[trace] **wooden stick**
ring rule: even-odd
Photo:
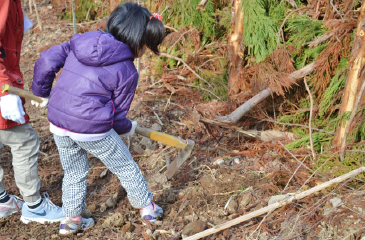
[[[35,9],[37,20],[37,21],[39,25],[40,30],[42,31],[42,25],[39,15],[37,6],[35,0],[33,0],[33,4]]]
[[[202,238],[210,235],[217,232],[253,218],[274,210],[278,208],[288,204],[294,201],[294,200],[298,200],[317,192],[322,190],[334,184],[342,182],[359,174],[365,171],[365,167],[361,167],[357,169],[324,183],[312,188],[308,190],[295,195],[291,196],[286,199],[275,203],[268,206],[255,211],[244,215],[232,220],[201,232],[183,239],[186,240],[194,240]]]
[[[314,147],[312,135],[312,127],[311,127],[313,111],[313,98],[308,85],[307,82],[306,78],[305,77],[304,80],[305,87],[309,95],[310,99],[310,107],[309,124],[309,129],[310,145],[312,153],[313,159],[316,160],[316,157]]]
[[[29,0],[28,4],[29,2],[29,10],[31,14],[32,12],[32,0]]]

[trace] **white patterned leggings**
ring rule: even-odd
[[[75,141],[68,137],[53,135],[59,152],[60,158],[64,171],[62,190],[63,211],[66,217],[74,217],[79,216],[86,207],[86,198],[87,180],[89,168],[89,160],[86,153],[89,152],[101,160],[112,173],[117,175],[120,180],[121,184],[126,191],[129,201],[134,208],[143,208],[149,204],[153,197],[152,193],[148,189],[147,183],[144,178],[137,164],[133,159],[129,151],[117,133],[113,131],[113,133],[101,140],[95,141],[87,141],[83,142]]]

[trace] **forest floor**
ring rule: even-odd
[[[181,88],[172,95],[155,76],[149,74],[151,54],[142,57],[142,64],[140,82],[128,117],[137,121],[140,126],[150,128],[186,139],[193,139],[196,144],[191,156],[170,181],[165,178],[166,161],[171,160],[178,154],[178,150],[137,135],[124,140],[143,173],[154,196],[154,201],[164,209],[164,217],[155,224],[144,225],[139,216],[139,211],[131,207],[117,177],[109,172],[105,172],[105,167],[98,159],[90,155],[90,168],[88,182],[87,202],[90,215],[94,218],[96,225],[87,232],[77,234],[73,238],[88,239],[182,239],[182,234],[187,235],[210,228],[245,214],[267,206],[270,198],[275,195],[305,190],[334,178],[329,174],[310,171],[300,163],[312,168],[311,153],[309,149],[289,152],[284,146],[291,141],[287,138],[271,138],[265,141],[254,137],[249,137],[235,128],[228,127],[224,128],[211,124],[203,123],[200,119],[205,112],[217,112],[220,107],[221,114],[228,114],[225,104],[217,101],[205,102],[199,92],[187,86]],[[280,208],[275,211],[236,225],[206,238],[212,239],[361,239],[365,234],[365,190],[359,181],[348,181]],[[72,24],[68,21],[62,21],[58,19],[59,12],[47,0],[38,5],[43,27],[42,31],[36,26],[25,34],[21,58],[21,68],[24,75],[25,89],[30,89],[34,63],[42,51],[52,46],[69,40],[73,33]],[[27,101],[26,109],[31,118],[30,122],[38,133],[41,143],[38,168],[42,184],[41,192],[47,192],[54,204],[61,205],[61,188],[63,173],[56,147],[47,121],[46,110],[35,108]],[[0,220],[0,239],[61,239],[58,234],[59,224],[23,224],[19,219],[21,214],[17,213]],[[5,172],[4,184],[10,194],[20,195],[14,181],[9,147],[5,146],[1,153],[1,164]],[[256,118],[248,117],[239,125],[240,129],[273,130],[284,133],[285,128],[272,125],[263,125]],[[78,31],[94,30],[102,26],[103,22],[94,22],[87,24],[78,24]],[[37,25],[36,15],[28,11],[30,19]]]

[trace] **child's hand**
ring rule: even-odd
[[[3,118],[9,120],[22,124],[26,123],[24,117],[25,113],[22,104],[22,102],[19,96],[11,94],[10,94],[3,96],[0,98],[0,102],[1,114]]]
[[[49,98],[49,97],[45,98],[40,98],[42,99],[42,103],[36,102],[38,101],[31,100],[31,104],[37,107],[45,108],[48,104]]]
[[[136,121],[131,121],[132,125],[132,127],[130,131],[126,133],[122,134],[122,136],[131,136],[135,134],[135,131],[138,124]]]

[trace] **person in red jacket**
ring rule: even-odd
[[[37,134],[29,123],[29,118],[24,109],[25,100],[16,95],[4,93],[0,93],[0,150],[3,146],[2,144],[8,145],[11,149],[15,181],[24,199],[25,203],[15,196],[8,195],[2,183],[4,176],[4,172],[0,165],[0,218],[7,216],[22,209],[21,220],[25,223],[32,221],[43,223],[60,221],[63,218],[62,209],[51,202],[46,193],[44,198],[41,198],[39,191],[40,187],[40,180],[37,167],[37,159],[39,151],[40,142]],[[21,46],[24,32],[24,18],[21,6],[21,0],[0,0],[0,88],[4,84],[8,84],[23,89],[23,77],[19,66]]]

